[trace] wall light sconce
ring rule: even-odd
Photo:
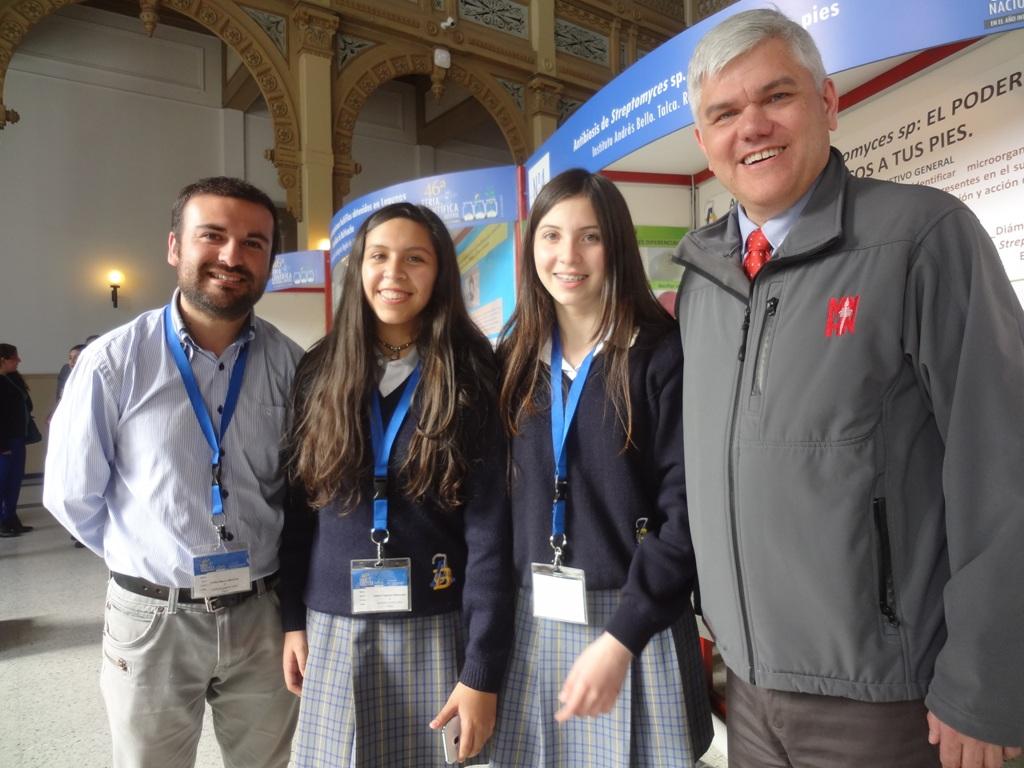
[[[318,241],[317,250],[331,250],[331,241],[327,238],[323,238]]]
[[[122,285],[124,281],[124,274],[118,270],[111,270],[107,276],[111,291],[111,300],[114,308],[118,308],[118,290]]]

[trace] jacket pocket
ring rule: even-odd
[[[760,328],[758,336],[750,388],[750,407],[756,408],[765,389],[767,379],[776,323],[778,315],[782,285],[781,281],[776,281],[768,285],[767,294],[763,307]]]
[[[886,501],[884,497],[873,499],[873,513],[877,536],[878,558],[878,605],[883,621],[883,626],[887,635],[893,635],[897,634],[900,623],[896,610],[895,599],[895,588],[893,576],[892,562],[888,523],[886,513]]]

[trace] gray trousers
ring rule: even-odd
[[[728,756],[730,768],[864,768],[868,766],[898,766],[902,768],[939,768],[938,748],[928,743],[927,712],[922,700],[874,703],[829,696],[778,691],[752,686],[729,670],[727,681],[727,704]]]
[[[287,764],[299,700],[285,689],[282,670],[282,635],[277,597],[273,592],[251,597],[238,605],[208,613],[206,606],[161,601],[128,592],[110,580],[106,599],[101,686],[112,734],[114,768],[193,768],[202,727],[205,703],[209,702],[225,768],[284,768]]]

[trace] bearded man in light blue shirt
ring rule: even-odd
[[[251,311],[266,285],[278,243],[275,206],[263,192],[241,180],[215,176],[183,188],[173,208],[167,260],[177,270],[178,288],[167,307],[147,312],[86,347],[73,370],[52,423],[44,486],[44,505],[83,544],[104,559],[111,572],[106,601],[101,682],[112,733],[115,768],[144,765],[193,766],[206,702],[211,705],[216,733],[226,766],[286,766],[298,702],[285,688],[280,665],[282,637],[275,584],[284,487],[279,455],[286,404],[300,348]]]

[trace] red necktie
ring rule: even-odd
[[[760,228],[757,228],[749,235],[746,242],[746,251],[742,265],[744,270],[751,282],[771,256],[772,247]]]

